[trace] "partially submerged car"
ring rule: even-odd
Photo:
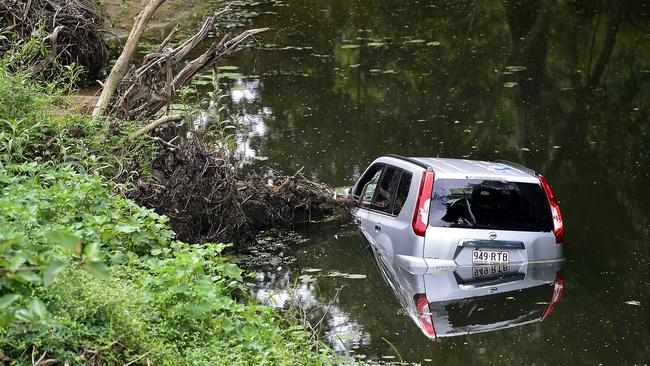
[[[441,158],[410,158],[394,155],[386,155],[377,159],[367,168],[350,193],[358,199],[359,206],[352,213],[364,236],[376,250],[391,257],[412,274],[459,266],[494,265],[514,265],[529,262],[562,260],[564,229],[560,208],[546,179],[532,170],[507,161],[492,162]]]
[[[390,258],[373,248],[373,252],[381,273],[393,291],[406,312],[429,339],[473,334],[500,330],[543,321],[549,317],[562,296],[564,288],[564,282],[561,271],[563,262],[559,261],[513,265],[484,265],[469,267],[458,267],[453,271],[439,271],[434,273],[412,274]]]

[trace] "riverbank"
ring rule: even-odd
[[[147,35],[154,36],[159,32],[161,39],[165,37],[167,31],[177,24],[186,24],[190,21],[205,13],[204,9],[207,5],[205,1],[191,0],[186,1],[167,1],[160,6],[148,25],[147,30]],[[119,39],[125,39],[129,34],[133,25],[135,18],[148,2],[148,0],[135,0],[131,1],[115,0],[100,0],[99,5],[104,11],[107,26],[112,37]]]
[[[5,121],[0,128],[0,268],[2,275],[0,305],[0,360],[10,363],[120,364],[324,364],[331,352],[294,323],[287,314],[281,315],[249,298],[244,283],[246,274],[221,254],[228,245],[212,244],[193,246],[176,240],[176,235],[167,225],[167,218],[139,205],[120,194],[129,189],[129,182],[115,183],[110,180],[119,165],[137,166],[141,172],[146,172],[156,148],[148,142],[127,143],[123,137],[134,128],[128,124],[106,125],[105,121],[73,113],[62,99],[64,91],[51,85],[39,85],[14,72],[9,72],[4,61],[0,63],[0,120]]]

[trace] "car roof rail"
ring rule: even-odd
[[[397,159],[405,161],[416,165],[425,169],[429,171],[433,171],[433,168],[429,165],[427,164],[412,158],[406,157],[400,155],[394,154],[386,154],[382,156],[384,157],[388,157]]]
[[[538,174],[537,172],[531,169],[516,163],[511,162],[506,160],[495,160],[495,163],[497,163],[510,166],[514,168],[522,171],[528,174],[535,176],[539,175]]]

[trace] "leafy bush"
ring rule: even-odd
[[[113,121],[109,124],[104,120],[70,112],[59,91],[52,91],[48,85],[41,85],[30,81],[21,73],[10,73],[3,58],[0,62],[0,164],[13,164],[37,161],[55,164],[67,163],[75,166],[78,171],[92,173],[100,173],[103,177],[126,176],[122,181],[129,181],[129,174],[134,175],[146,174],[156,153],[152,144],[145,140],[131,143],[124,139],[127,134],[135,130],[135,126],[125,121]]]
[[[182,365],[231,364],[235,365],[266,364],[296,365],[325,363],[330,357],[329,348],[309,340],[308,334],[268,307],[261,306],[248,297],[241,270],[222,256],[223,244],[191,245],[174,240],[175,235],[166,225],[166,218],[112,193],[124,187],[106,182],[106,177],[123,171],[122,166],[136,165],[141,174],[155,151],[145,143],[128,147],[121,138],[131,127],[118,123],[108,127],[105,121],[69,113],[56,95],[45,95],[49,88],[29,82],[22,75],[9,73],[5,64],[0,60],[0,360],[16,364],[30,364],[37,359],[73,365],[144,364]]]
[[[193,246],[173,240],[173,233],[165,225],[165,218],[128,200],[110,194],[110,188],[97,177],[78,173],[70,165],[54,168],[36,163],[0,167],[0,241],[2,245],[0,268],[5,276],[1,279],[2,293],[14,299],[2,303],[4,328],[0,333],[0,346],[10,358],[18,358],[26,350],[44,353],[50,358],[78,364],[107,364],[125,363],[147,352],[147,359],[165,364],[212,364],[219,360],[237,364],[290,364],[319,363],[320,355],[311,351],[312,346],[306,333],[293,331],[289,323],[268,307],[264,307],[247,298],[241,270],[219,254],[226,246],[222,244]],[[235,300],[235,295],[244,298],[244,302]]]

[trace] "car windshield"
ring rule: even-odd
[[[506,182],[490,180],[440,179],[435,181],[431,204],[429,224],[433,226],[501,230],[536,231],[552,231],[552,225],[549,206],[545,195],[541,187],[534,183]]]

